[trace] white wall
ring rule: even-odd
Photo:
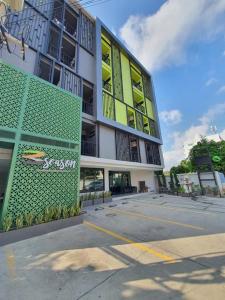
[[[115,143],[116,145],[115,138],[115,130],[111,128],[104,126],[100,125],[99,128],[99,155],[101,158],[112,159],[116,160],[116,148]]]
[[[78,70],[78,74],[85,79],[90,82],[94,84],[96,83],[95,66],[95,57],[81,47],[79,49],[79,57]]]
[[[36,52],[27,47],[25,50],[25,61],[23,61],[22,57],[20,52],[21,50],[20,46],[16,46],[16,48],[15,49],[15,44],[10,44],[10,48],[14,51],[13,52],[11,55],[4,46],[0,53],[0,60],[1,58],[4,62],[12,65],[19,68],[24,71],[29,73],[34,74],[35,69],[36,57]]]
[[[136,186],[139,190],[139,181],[145,181],[145,185],[149,188],[149,191],[156,191],[156,187],[154,175],[154,172],[145,170],[132,170],[131,173],[131,184],[132,186]]]

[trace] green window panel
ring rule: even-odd
[[[16,159],[14,173],[9,176],[13,178],[11,191],[9,201],[4,204],[8,206],[2,210],[6,211],[5,215],[10,215],[14,219],[18,216],[27,213],[31,213],[35,216],[43,213],[47,207],[67,206],[68,207],[73,205],[78,200],[79,184],[79,159],[80,155],[79,152],[68,150],[64,150],[43,146],[32,146],[24,144],[19,144],[18,151],[16,154]],[[74,160],[76,163],[75,168],[69,168],[64,171],[59,171],[55,164],[51,165],[48,170],[43,170],[43,165],[25,162],[23,156],[24,152],[28,150],[37,150],[45,153],[49,159],[70,160]]]
[[[143,116],[143,132],[147,134],[149,134],[149,122],[147,117]]]
[[[148,117],[149,117],[154,120],[155,119],[154,114],[153,105],[151,101],[147,99],[146,100],[147,113]]]
[[[129,126],[135,129],[136,127],[136,119],[135,110],[129,107],[127,108],[128,120],[128,126]]]
[[[107,93],[103,92],[103,114],[106,118],[114,120],[115,118],[114,108],[114,104],[115,104],[112,96]]]
[[[136,112],[136,117],[137,129],[141,131],[143,131],[143,121],[142,114],[138,112]]]
[[[11,128],[16,128],[18,127],[21,108],[26,84],[27,76],[20,72],[1,62],[0,63],[0,86],[1,90],[0,95],[0,126]]]
[[[76,98],[71,94],[59,89],[54,86],[44,82],[35,78],[31,78],[30,81],[27,99],[27,103],[24,118],[22,129],[29,132],[59,138],[76,141],[79,141],[80,137],[80,132],[79,128],[80,124],[80,106],[81,104],[79,98]]]
[[[122,83],[121,65],[120,62],[120,54],[119,49],[115,46],[113,44],[112,48],[113,58],[113,78],[114,94],[115,98],[119,99],[119,100],[123,101],[123,93],[122,88],[123,90]]]
[[[152,99],[151,83],[150,78],[145,75],[143,75],[143,81],[144,89],[144,93],[146,98]]]
[[[133,98],[131,82],[130,66],[128,58],[122,53],[121,54],[121,58],[122,74],[123,90],[124,102],[133,107]]]
[[[121,102],[117,100],[115,100],[115,107],[116,117],[116,121],[124,125],[127,125],[127,116],[126,105]]]

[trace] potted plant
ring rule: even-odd
[[[104,192],[104,203],[112,202],[112,196],[111,191],[106,191],[108,192]]]
[[[87,193],[87,194],[82,195],[80,199],[82,207],[86,207],[94,205],[93,204],[92,194],[91,193]]]
[[[26,213],[23,215],[19,215],[13,220],[12,216],[6,216],[3,220],[3,232],[0,232],[0,246],[37,236],[57,230],[71,226],[77,225],[83,223],[83,214],[80,213],[80,207],[79,202],[75,202],[72,206],[68,206],[60,207],[62,206],[51,207],[47,207],[43,213],[43,214],[40,213],[36,216],[31,213]]]

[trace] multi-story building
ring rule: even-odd
[[[22,12],[9,12],[3,17],[0,38],[0,55],[3,62],[19,69],[28,74],[32,74],[48,82],[59,91],[82,98],[82,117],[80,171],[80,192],[87,192],[109,190],[114,194],[148,190],[155,190],[154,171],[163,169],[163,159],[161,149],[162,142],[152,80],[150,74],[126,48],[116,36],[98,19],[93,18],[88,12],[72,0],[60,0],[50,1],[26,0]],[[2,194],[6,194],[7,186],[7,175],[10,167],[13,150],[2,146],[0,153],[0,167],[2,178],[0,186]],[[45,101],[53,101],[46,108],[49,127],[54,126],[54,120],[63,117],[56,112],[57,107],[54,106],[54,96],[48,95]],[[79,132],[79,121],[75,127],[69,127],[68,120],[71,116],[71,111],[65,108],[68,104],[62,96],[62,104],[58,104],[58,108],[63,110],[65,122],[64,131],[68,133],[72,129]],[[52,145],[56,146],[61,142],[71,144],[79,141],[56,134]],[[0,122],[0,142],[4,142],[5,131],[9,126]],[[8,101],[6,92],[1,99],[0,108]],[[43,110],[33,112],[32,119],[37,115],[44,114]],[[48,136],[52,141],[54,135],[51,131]],[[10,200],[11,186],[7,193]]]

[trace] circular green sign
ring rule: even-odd
[[[218,156],[213,156],[212,160],[214,161],[212,162],[220,162],[221,160],[222,159]]]

